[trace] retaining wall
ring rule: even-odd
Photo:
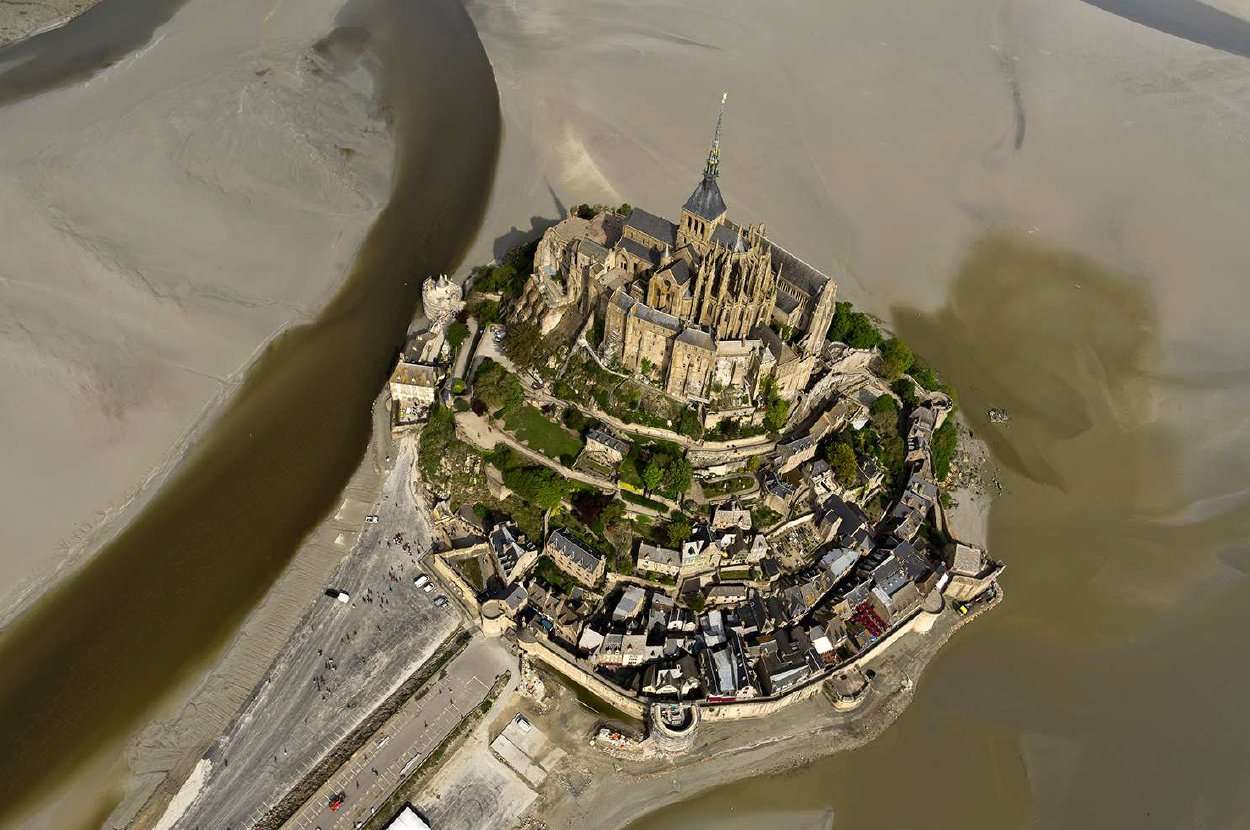
[[[532,632],[525,632],[517,638],[518,645],[530,656],[542,662],[626,714],[641,720],[645,718],[648,705],[626,693],[589,670],[582,667],[545,642],[541,636]]]

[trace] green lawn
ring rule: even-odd
[[[717,498],[721,496],[749,489],[753,485],[754,477],[746,474],[702,484],[702,490],[705,498]]]
[[[662,512],[669,510],[668,506],[661,502],[625,490],[621,490],[620,495],[623,500]]]
[[[530,405],[526,404],[508,413],[505,419],[506,426],[522,443],[554,459],[566,460],[570,464],[580,451],[583,445],[581,438],[554,422]]]

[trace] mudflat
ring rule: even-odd
[[[1010,566],[1003,580],[1007,599],[983,625],[957,635],[918,683],[915,703],[880,740],[807,769],[720,788],[686,806],[661,809],[636,827],[826,826],[834,813],[840,823],[991,827],[1235,824],[1248,805],[1236,782],[1246,739],[1229,728],[1250,688],[1246,672],[1221,670],[1216,684],[1204,668],[1243,648],[1247,470],[1250,466],[1243,423],[1250,392],[1244,369],[1248,152],[1246,5],[1238,0],[1113,2],[749,3],[688,3],[469,2],[496,74],[506,126],[500,180],[511,184],[491,208],[501,225],[519,214],[551,219],[569,202],[625,202],[672,215],[697,173],[722,91],[729,92],[719,179],[729,209],[746,221],[765,221],[778,241],[820,268],[842,259],[853,273],[839,295],[884,318],[958,387],[972,428],[989,442],[1008,491],[989,512],[990,546]],[[1154,726],[1160,713],[1194,699],[1202,709]],[[1007,407],[1012,423],[991,429],[987,407]],[[896,803],[900,779],[923,796]],[[674,783],[692,797],[701,783]]]

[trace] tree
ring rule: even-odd
[[[850,445],[842,442],[837,442],[831,445],[829,464],[837,480],[845,487],[851,487],[858,483],[859,479],[858,463],[855,452]]]
[[[667,527],[666,531],[669,544],[674,547],[678,547],[691,537],[692,528],[688,520],[683,517],[671,521]]]
[[[775,397],[767,403],[764,421],[766,428],[772,432],[778,432],[784,427],[789,411],[790,403],[778,397]]]
[[[883,362],[883,374],[887,379],[892,380],[899,378],[911,368],[914,360],[914,356],[910,348],[897,338],[890,338],[881,343],[880,350]]]
[[[505,484],[521,498],[545,510],[550,510],[556,507],[572,488],[571,483],[548,468],[539,466],[533,466],[517,469],[505,470],[503,476]]]
[[[650,492],[657,488],[662,482],[664,477],[664,471],[656,459],[653,458],[647,463],[642,472],[641,476],[644,486],[645,492]]]
[[[574,516],[584,525],[598,532],[602,532],[602,527],[598,525],[606,508],[613,500],[613,496],[595,491],[583,491],[574,495],[572,499]]]
[[[870,408],[870,415],[874,427],[883,435],[897,432],[899,413],[898,405],[893,396],[888,394],[882,394],[875,399]]]
[[[629,203],[622,203],[617,210],[617,212],[626,217],[628,217],[632,214],[633,208]]]
[[[913,362],[909,372],[916,383],[922,388],[928,391],[946,391],[945,386],[934,371],[933,369],[924,364],[916,357]]]
[[[474,372],[474,392],[494,413],[519,405],[524,398],[524,392],[518,379],[499,364],[486,357]]]
[[[640,373],[645,377],[650,377],[654,365],[651,360],[647,358],[643,358],[640,363]]]
[[[461,345],[469,335],[469,330],[466,324],[457,320],[448,326],[446,332],[445,337],[449,345],[450,353],[453,359],[457,355]]]
[[[468,310],[468,314],[478,320],[481,325],[485,326],[498,322],[500,315],[500,307],[499,303],[493,300],[481,300],[474,303]]]
[[[538,325],[528,321],[521,321],[510,326],[502,343],[504,353],[514,365],[523,368],[529,368],[539,365],[546,360],[546,350],[544,340]]]
[[[905,407],[910,408],[915,406],[919,400],[915,390],[915,384],[908,378],[902,377],[895,380],[891,385],[891,390],[902,400]]]
[[[883,341],[868,315],[853,311],[850,302],[837,302],[835,306],[835,311],[827,336],[834,341],[846,343],[854,348],[874,348]]]
[[[883,433],[880,437],[880,441],[875,453],[878,460],[881,464],[895,479],[902,475],[906,459],[906,450],[901,436],[895,430],[888,433]]]
[[[697,412],[693,407],[688,406],[683,408],[678,418],[677,431],[683,435],[697,440],[702,437],[704,430],[703,426]]]
[[[946,478],[958,444],[958,434],[953,417],[948,416],[947,420],[934,432],[931,447],[931,452],[935,477],[940,481]]]
[[[679,500],[690,486],[693,472],[692,465],[684,458],[677,458],[665,468],[664,483],[671,495]]]

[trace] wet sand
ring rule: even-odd
[[[951,797],[948,781],[971,782],[958,791],[971,826],[1078,826],[1126,818],[1170,827],[1237,816],[1247,741],[1235,707],[1244,696],[1244,675],[1227,667],[1247,610],[1228,593],[1250,570],[1244,551],[1244,329],[1246,192],[1250,191],[1243,50],[1208,48],[1218,31],[1173,36],[1077,1],[759,4],[738,0],[707,7],[647,1],[468,3],[499,83],[505,130],[500,169],[474,259],[551,219],[572,201],[627,201],[672,215],[695,183],[719,92],[730,91],[721,183],[735,217],[767,221],[777,239],[821,267],[841,258],[854,270],[841,292],[893,323],[964,391],[967,412],[1009,401],[1024,414],[992,444],[1007,472],[1010,504],[991,513],[991,545],[1010,565],[1004,609],[956,638],[921,681],[916,705],[875,744],[783,779],[752,782],[654,818],[652,826],[723,826],[726,810],[782,821],[804,809],[826,826],[830,812],[872,820],[901,774],[924,795],[899,813]],[[119,471],[109,498],[15,513],[3,526],[67,539],[47,526],[115,507],[185,429],[185,419],[163,433],[136,417],[114,434],[142,434],[149,454],[123,465],[88,453],[108,443],[102,431],[40,470]],[[998,249],[1017,281],[965,276],[978,244],[993,228],[1010,228],[1029,242]],[[94,387],[66,379],[18,411],[80,417],[101,407],[57,392]],[[70,116],[99,124],[117,103],[84,95],[53,108],[63,143],[78,135]],[[16,431],[18,448],[47,448],[91,424],[50,420]],[[1068,251],[1094,258],[1074,266],[1102,291],[1096,304],[1060,291]],[[178,357],[227,354],[230,372],[251,353],[229,332]],[[1051,308],[1050,325],[1035,327],[1028,301],[1005,310],[1008,288]],[[159,314],[135,300],[121,320],[143,335]],[[156,41],[137,61],[117,63],[102,80],[126,79],[161,51]],[[1137,778],[1157,799],[1139,814],[1124,808]],[[982,378],[986,340],[997,343],[1006,373]],[[318,255],[284,282],[320,273],[327,293],[335,278]],[[54,668],[82,637],[31,654]],[[24,488],[20,504],[51,505],[59,491]],[[39,179],[28,189],[63,194],[70,208],[76,181],[49,188]],[[113,353],[90,341],[59,360]],[[256,493],[306,479],[288,468]],[[219,245],[179,259],[215,262]],[[162,353],[132,333],[133,354]],[[183,394],[199,408],[218,387]],[[955,303],[961,283],[973,286],[971,306]],[[24,382],[58,374],[36,362]],[[19,540],[17,550],[43,553],[55,547]],[[44,216],[21,201],[5,215]],[[1009,310],[1014,326],[999,326],[993,315]],[[950,772],[939,781],[929,774],[936,762]],[[93,500],[108,489],[82,484]]]
[[[1250,808],[1234,781],[1244,780],[1250,743],[1237,712],[1250,681],[1233,656],[1244,651],[1247,451],[1244,418],[1250,392],[1245,364],[1246,192],[1250,192],[1246,43],[1236,38],[1245,11],[1232,0],[1207,4],[1235,16],[1212,16],[1186,2],[1010,2],[718,4],[716,15],[699,5],[519,2],[470,4],[499,83],[506,127],[502,156],[511,204],[493,201],[490,216],[553,215],[544,202],[626,201],[672,215],[693,186],[720,90],[729,90],[720,182],[733,215],[767,222],[774,237],[819,266],[843,259],[853,271],[841,294],[887,319],[957,385],[973,425],[991,444],[1008,492],[990,511],[990,546],[1008,565],[1002,610],[957,636],[921,679],[915,703],[879,741],[800,772],[731,785],[638,823],[639,829],[751,826],[957,826],[962,827],[1235,826]],[[1007,406],[1012,423],[990,431],[983,415],[988,406]],[[532,170],[512,163],[535,148]]]
[[[189,4],[145,47],[79,86],[12,104],[5,114],[47,106],[53,119],[96,118],[89,135],[63,134],[90,167],[148,158],[144,141],[181,130],[175,157],[186,170],[150,170],[152,188],[169,180],[205,183],[227,203],[207,203],[194,187],[164,195],[162,216],[132,190],[83,244],[90,253],[144,289],[132,310],[115,278],[94,280],[117,303],[94,305],[113,318],[114,328],[66,325],[69,332],[104,331],[107,338],[131,319],[155,340],[164,332],[203,360],[247,362],[251,349],[240,321],[218,306],[257,308],[270,332],[303,310],[249,293],[248,289],[330,298],[311,324],[293,328],[270,342],[243,377],[228,384],[228,403],[196,437],[186,458],[118,536],[3,631],[0,650],[9,670],[0,685],[0,709],[10,722],[0,767],[13,795],[3,807],[6,826],[44,799],[20,826],[88,826],[114,808],[126,777],[117,748],[149,718],[170,712],[286,568],[305,534],[332,509],[362,455],[371,426],[371,405],[418,302],[420,277],[452,268],[475,230],[498,146],[493,83],[471,27],[455,3],[425,3],[419,11],[379,1],[316,17],[309,8],[247,10]],[[126,256],[154,258],[158,274],[184,279],[184,260],[212,272],[164,291]],[[119,102],[87,91],[115,80],[153,110],[130,109],[120,121],[105,117]],[[207,316],[228,323],[197,346],[188,306],[207,296]],[[226,62],[215,73],[197,60],[184,78],[167,61],[185,61],[192,42]],[[220,135],[223,103],[240,116],[256,114],[263,127]],[[255,29],[259,21],[263,47],[255,54],[232,52],[228,34]],[[390,193],[390,157],[374,101],[379,99],[399,141]],[[65,186],[64,213],[92,203],[81,180]],[[390,200],[356,251],[356,231],[389,194]],[[266,53],[263,34],[273,21],[285,22],[285,35]],[[56,351],[55,329],[30,345],[34,356]],[[69,350],[115,369],[106,348]],[[182,38],[184,49],[158,60],[161,44]],[[285,75],[276,92],[255,88],[271,75]],[[286,205],[308,224],[258,205]],[[168,449],[177,435],[141,436]],[[147,357],[160,350],[142,341],[129,345]],[[175,721],[168,741],[195,729]],[[269,649],[280,648],[283,631],[269,631]],[[305,164],[294,188],[282,175]],[[74,771],[73,797],[58,789]],[[344,288],[329,294],[355,258]],[[38,266],[37,246],[19,247]],[[278,270],[260,252],[286,258]],[[66,268],[69,278],[82,280],[83,268]],[[229,681],[250,689],[254,676]],[[301,146],[269,145],[280,136]],[[215,392],[223,379],[202,379]]]

